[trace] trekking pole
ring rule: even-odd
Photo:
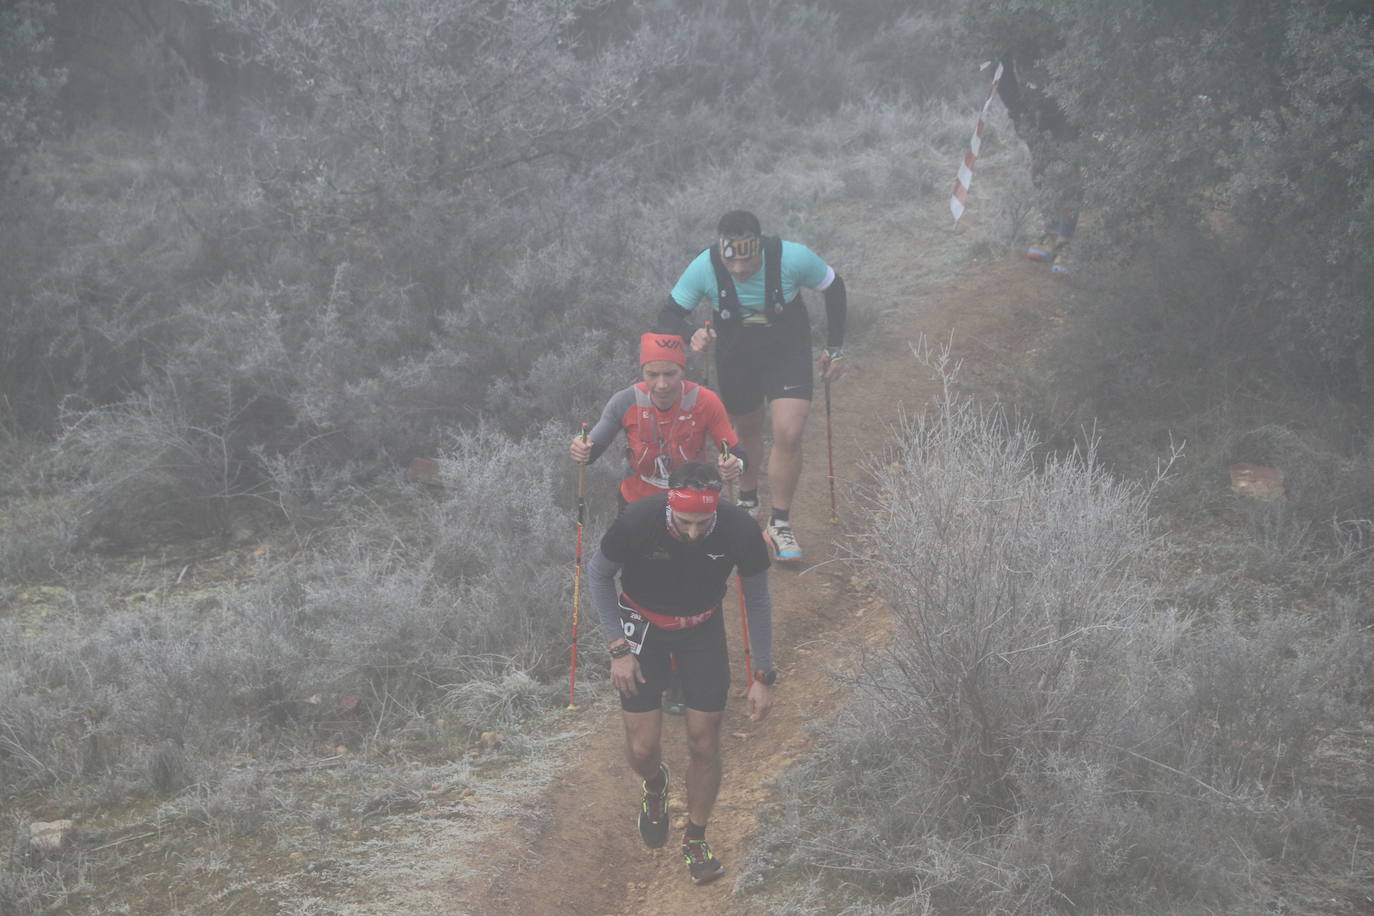
[[[828,477],[832,524],[837,523],[837,516],[833,454],[833,443],[831,413],[831,383],[828,374],[829,362],[827,359],[826,366],[827,374],[823,377],[826,421],[827,455],[828,459]]]
[[[577,710],[575,703],[575,686],[580,610],[580,582],[582,566],[582,546],[585,517],[585,491],[586,461],[580,463],[578,474],[577,513],[577,524],[571,634],[571,646],[569,696],[568,710]],[[584,443],[588,441],[588,424],[583,423],[581,429],[581,438]]]
[[[752,663],[747,611],[742,581],[737,568],[736,575],[738,602],[740,613],[743,651],[746,679],[746,694],[752,682]],[[725,440],[720,440],[721,457],[729,457],[729,448]],[[734,503],[736,486],[733,482],[727,491],[727,498]]]
[[[707,348],[705,351],[706,363],[705,367],[703,387],[710,388],[710,370],[711,356],[709,335],[712,327],[712,321],[708,318],[705,322],[704,326],[708,333]]]

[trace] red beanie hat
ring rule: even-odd
[[[640,345],[640,366],[652,361],[669,361],[685,367],[686,363],[683,343],[681,338],[675,334],[669,333],[651,333],[642,334]]]

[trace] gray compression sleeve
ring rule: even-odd
[[[771,621],[772,607],[767,581],[767,570],[752,575],[740,577],[743,589],[754,669],[766,671],[774,668],[772,652],[772,625]]]
[[[588,564],[588,591],[596,610],[607,644],[623,637],[619,609],[619,596],[615,580],[622,566],[606,557],[598,545]]]
[[[587,464],[594,462],[609,446],[620,432],[622,419],[626,412],[634,403],[634,388],[632,386],[616,393],[606,404],[599,419],[589,432],[591,443],[591,453]]]

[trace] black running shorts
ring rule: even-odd
[[[719,712],[725,709],[730,683],[728,653],[724,623],[724,609],[718,606],[715,614],[707,621],[691,629],[672,631],[651,627],[638,658],[641,672],[647,682],[639,685],[635,696],[621,695],[621,708],[628,712],[646,712],[661,708],[662,692],[667,688],[671,669],[670,653],[675,654],[684,692],[685,705],[690,709],[706,712]]]
[[[797,398],[810,401],[813,394],[810,321],[803,302],[798,296],[785,309],[781,318],[770,327],[743,326],[716,345],[719,393],[728,413],[733,416],[744,415],[777,398]]]

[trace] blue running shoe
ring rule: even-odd
[[[767,526],[764,532],[776,560],[781,563],[798,562],[803,561],[803,553],[795,537],[790,523],[774,521]]]

